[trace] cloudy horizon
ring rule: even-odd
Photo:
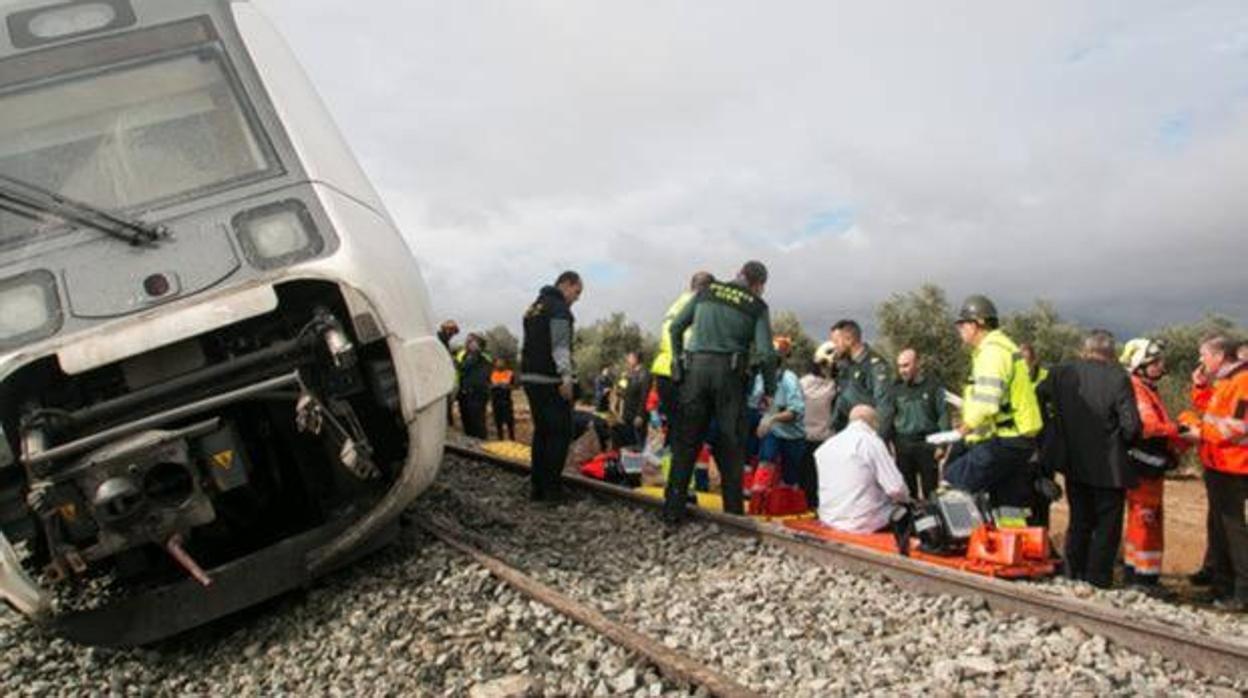
[[[942,285],[955,303],[968,292],[987,292],[1008,312],[1047,298],[1069,319],[1126,332],[1222,313],[1243,324],[1248,313],[1243,265],[1248,169],[1248,13],[1236,2],[1047,3],[1030,7],[981,1],[937,5],[830,3],[456,3],[377,1],[364,5],[318,0],[258,0],[293,47],[420,260],[438,313],[471,328],[505,324],[513,328],[538,287],[566,267],[581,270],[588,289],[576,313],[583,324],[621,310],[653,331],[670,301],[699,267],[729,277],[744,259],[762,259],[773,271],[767,299],[775,310],[793,310],[815,334],[843,315],[872,321],[875,303],[929,281]]]

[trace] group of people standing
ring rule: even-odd
[[[729,282],[700,271],[666,313],[650,375],[673,451],[662,516],[671,533],[682,523],[695,461],[709,439],[720,472],[725,513],[744,514],[743,469],[755,442],[760,463],[779,465],[785,481],[802,487],[825,523],[853,530],[877,530],[899,502],[930,497],[944,486],[984,495],[1002,516],[1047,524],[1049,503],[1061,495],[1054,476],[1063,475],[1070,512],[1064,560],[1069,575],[1099,586],[1110,586],[1126,520],[1125,562],[1128,583],[1154,586],[1161,570],[1163,478],[1184,448],[1195,446],[1204,465],[1210,507],[1206,567],[1194,580],[1210,582],[1224,605],[1241,609],[1248,605],[1248,364],[1227,337],[1209,337],[1201,346],[1201,368],[1193,375],[1192,410],[1176,420],[1167,414],[1155,385],[1165,371],[1162,345],[1147,339],[1130,341],[1120,355],[1112,335],[1099,329],[1085,337],[1080,360],[1049,368],[1041,367],[1030,347],[1017,345],[1003,330],[993,301],[979,294],[965,299],[955,320],[957,333],[970,352],[971,368],[960,397],[922,373],[922,356],[904,347],[893,365],[863,341],[862,327],[850,319],[836,323],[801,378],[780,365],[792,348],[786,338],[773,336],[765,293],[768,277],[766,266],[751,260]],[[584,289],[579,274],[567,272],[541,291],[526,313],[521,377],[534,414],[532,497],[542,500],[559,500],[559,477],[572,435],[572,307]],[[627,424],[645,428],[643,415],[631,414]]]
[[[464,433],[474,438],[488,439],[487,407],[493,414],[496,433],[499,439],[514,440],[516,421],[512,393],[518,386],[517,379],[507,360],[492,357],[488,351],[486,338],[476,333],[469,333],[462,348],[452,353],[456,369],[457,384],[456,397]],[[438,339],[451,351],[450,342],[459,332],[459,327],[452,319],[440,325]],[[447,402],[447,425],[454,424],[453,403]]]
[[[1114,565],[1121,545],[1126,583],[1158,591],[1164,550],[1164,505],[1165,473],[1177,467],[1182,452],[1195,447],[1204,470],[1208,510],[1206,523],[1207,551],[1202,569],[1190,577],[1193,583],[1211,585],[1215,603],[1236,612],[1248,609],[1248,418],[1248,347],[1223,336],[1208,336],[1199,347],[1200,364],[1191,376],[1191,408],[1175,417],[1169,414],[1158,390],[1158,381],[1166,374],[1165,347],[1158,341],[1147,338],[1132,339],[1118,352],[1112,333],[1096,329],[1085,338],[1080,360],[1054,367],[1038,389],[1051,423],[1046,427],[1044,462],[1064,475],[1071,514],[1064,561],[1071,575],[1101,587],[1112,586]]]

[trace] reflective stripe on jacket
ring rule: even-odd
[[[990,331],[972,352],[971,376],[964,392],[962,421],[974,431],[966,438],[970,444],[996,437],[1035,437],[1043,426],[1042,416],[1026,363],[1014,342],[999,329]]]
[[[1139,375],[1132,375],[1131,380],[1142,424],[1142,439],[1162,438],[1167,440],[1169,446],[1177,451],[1182,449],[1183,443],[1179,438],[1178,424],[1171,419],[1157,390]]]
[[[1164,468],[1173,466],[1178,455],[1186,449],[1187,443],[1179,437],[1179,424],[1171,418],[1155,386],[1140,375],[1132,374],[1131,379],[1137,407],[1141,420],[1142,431],[1137,448],[1133,448],[1130,453],[1136,460],[1156,468]]]
[[[671,369],[673,358],[670,328],[673,321],[694,297],[693,292],[685,292],[666,311],[659,337],[659,347],[650,369],[651,375],[670,378],[672,374]],[[691,330],[686,330],[685,344],[688,344]]]
[[[1214,381],[1211,391],[1205,392],[1196,397],[1207,397],[1199,422],[1202,460],[1207,468],[1235,475],[1248,475],[1248,362],[1239,362]]]

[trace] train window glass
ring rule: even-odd
[[[219,52],[203,48],[195,52],[117,68],[99,74],[62,81],[0,97],[0,172],[98,207],[120,211],[270,171],[272,163],[250,123]],[[0,212],[0,244],[29,232],[38,222]]]

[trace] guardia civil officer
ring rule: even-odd
[[[1042,428],[1042,416],[1028,368],[1016,344],[1000,329],[996,306],[984,295],[971,295],[963,304],[955,322],[960,338],[971,350],[971,373],[963,397],[961,432],[968,447],[965,452],[946,466],[945,480],[954,487],[973,493],[988,492],[992,507],[1006,506],[1028,508],[1033,499],[1035,468],[1031,460],[1036,447],[1035,438]]]
[[[905,348],[897,356],[898,379],[894,382],[893,393],[896,407],[893,430],[897,465],[907,483],[912,498],[930,498],[936,489],[940,456],[925,440],[928,435],[950,429],[950,420],[946,407],[944,389],[935,378],[920,372],[921,357],[915,348]]]
[[[829,339],[836,351],[837,395],[833,406],[832,423],[834,431],[840,431],[848,425],[850,413],[854,407],[863,404],[874,407],[877,413],[881,437],[887,442],[893,439],[895,407],[892,389],[893,381],[889,363],[864,341],[861,327],[855,320],[843,319],[832,326]]]
[[[695,460],[713,418],[719,425],[718,464],[722,476],[724,512],[743,515],[742,472],[746,431],[744,405],[751,372],[751,356],[764,379],[764,396],[774,395],[777,359],[773,346],[768,305],[761,299],[767,280],[767,269],[761,262],[747,261],[733,282],[713,281],[690,302],[673,321],[668,331],[673,353],[672,377],[679,390],[680,417],[673,445],[672,466],[665,493],[664,522],[673,527],[683,521],[686,494]],[[685,346],[685,330],[694,327],[689,346]]]

